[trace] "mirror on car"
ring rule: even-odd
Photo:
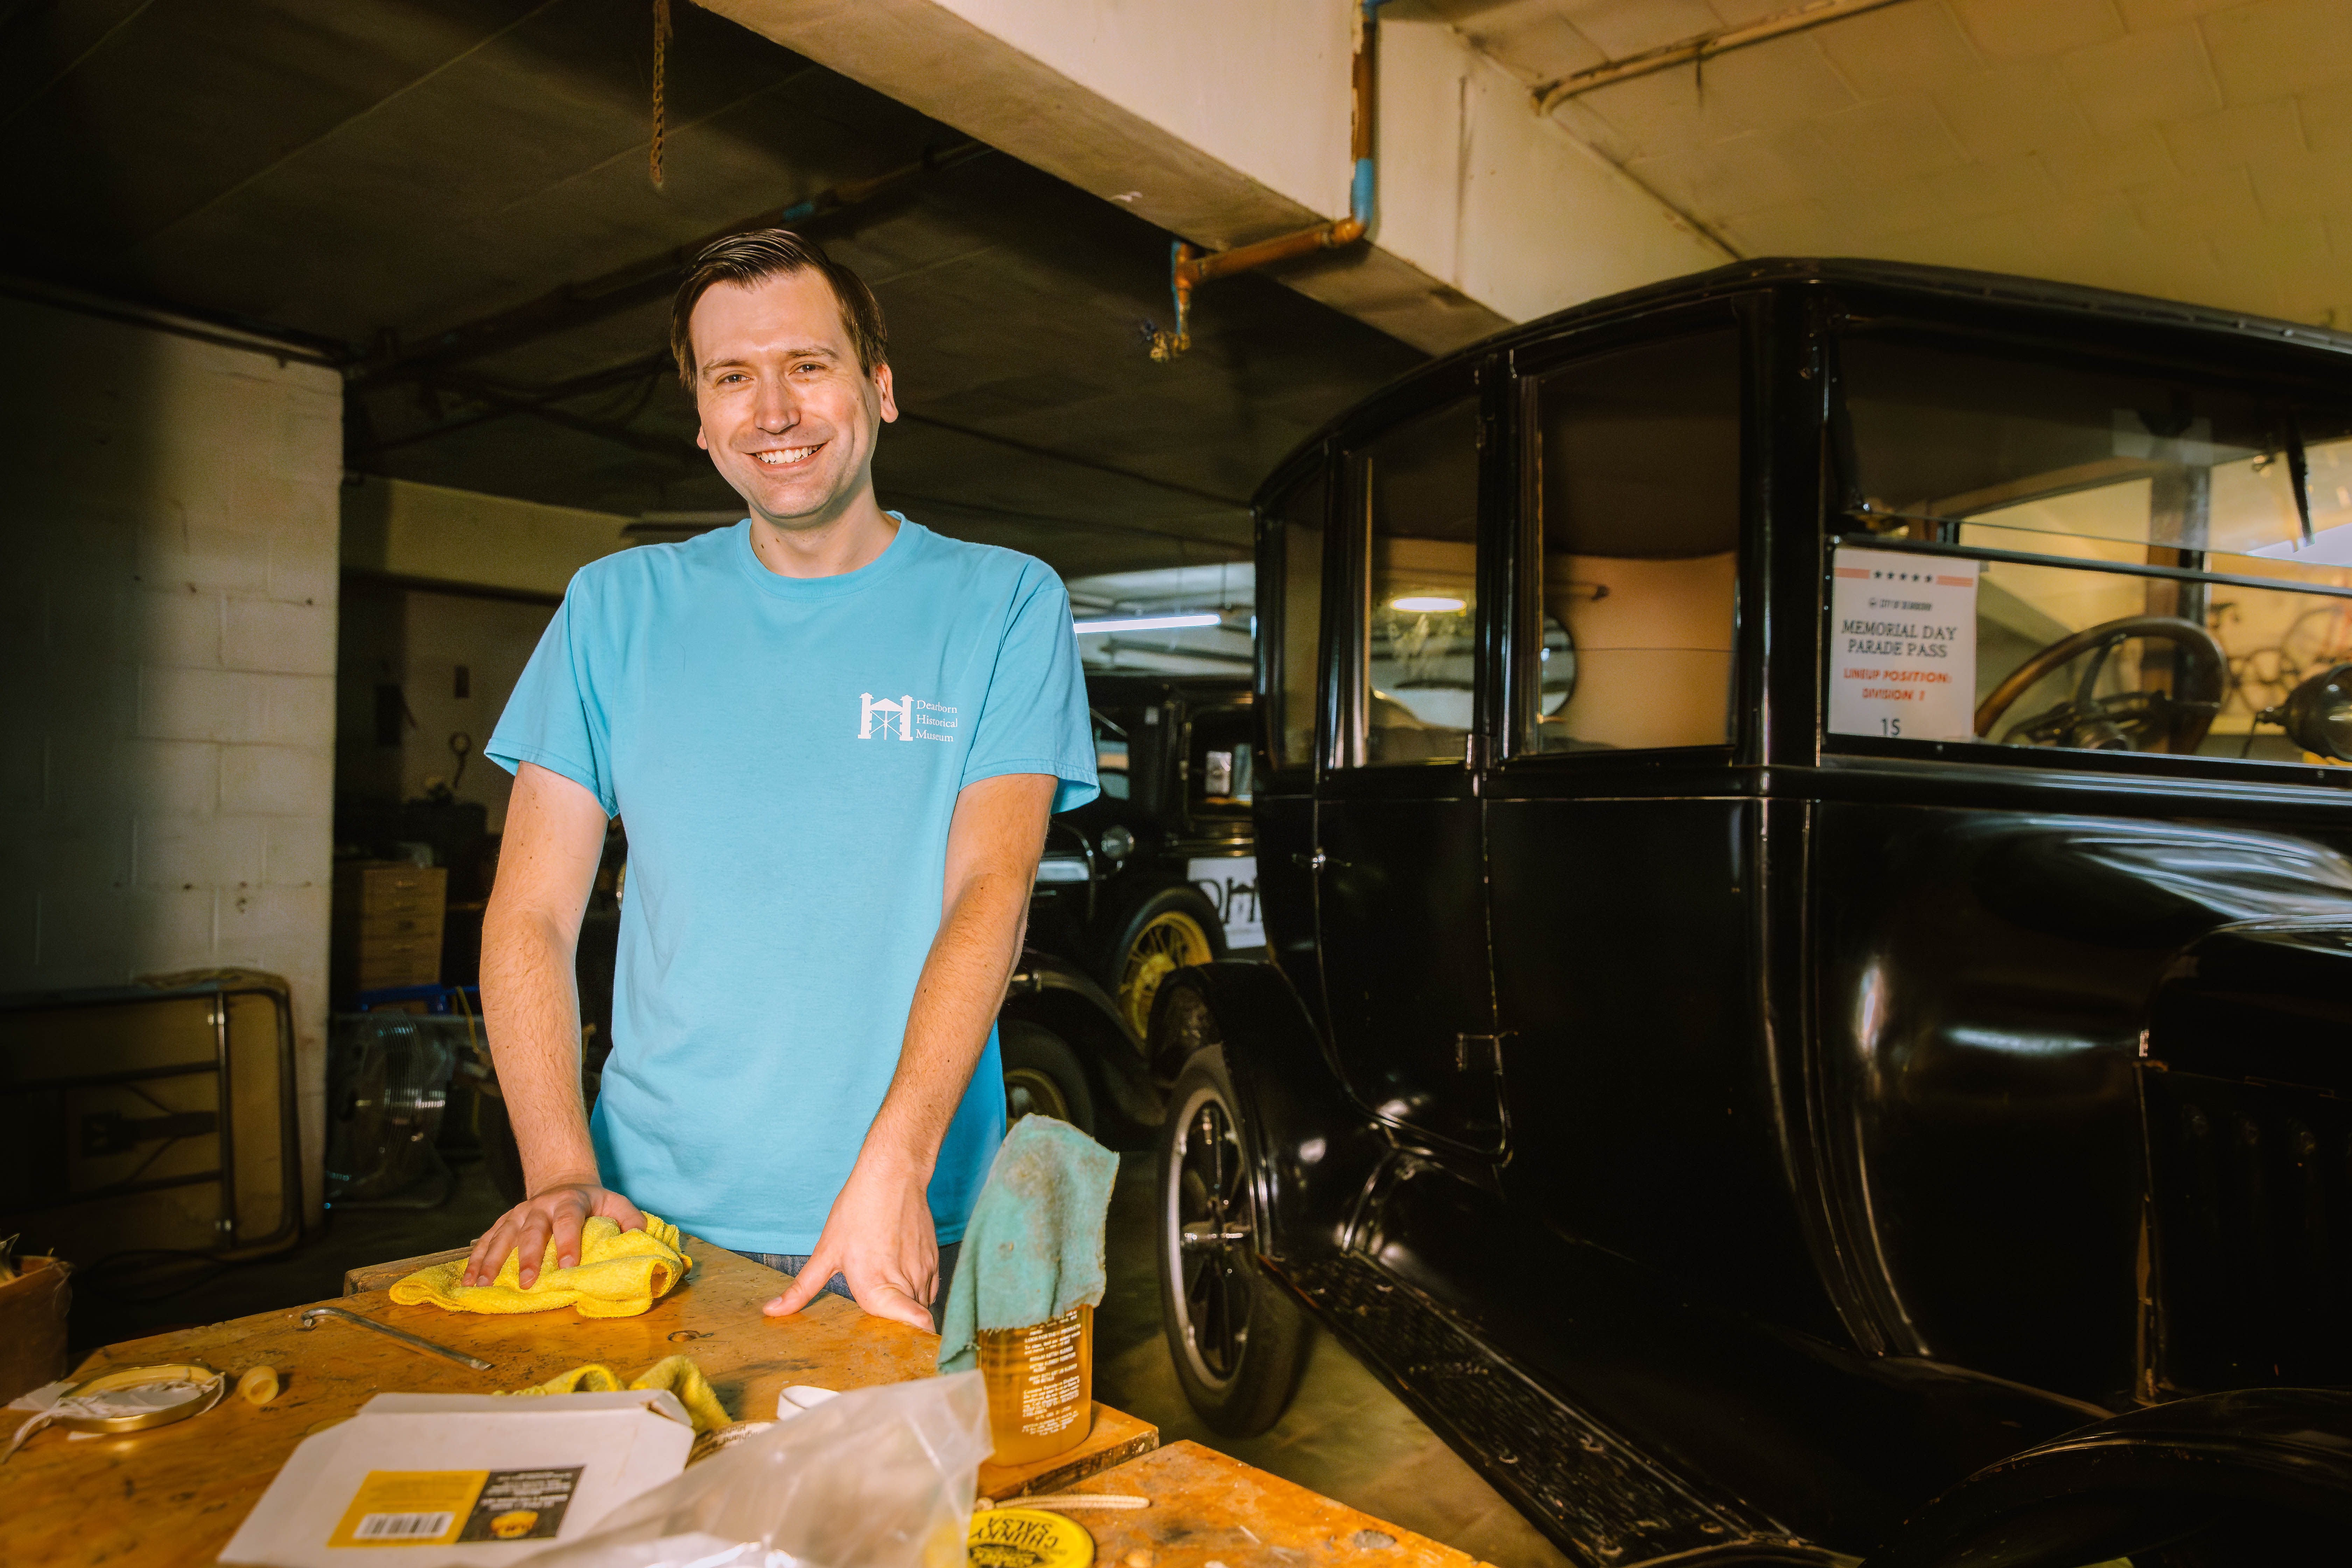
[[[2299,684],[2278,708],[2261,717],[2282,725],[2297,745],[2313,753],[2352,762],[2352,663],[2340,663],[2324,670]]]

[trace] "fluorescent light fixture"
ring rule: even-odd
[[[1192,614],[1074,621],[1074,631],[1079,635],[1104,633],[1132,632],[1213,626],[1221,624],[1222,617],[1215,613]]]
[[[1465,601],[1454,597],[1437,595],[1402,596],[1391,601],[1391,607],[1401,611],[1418,613],[1451,613],[1465,609]]]

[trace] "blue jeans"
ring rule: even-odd
[[[929,1304],[935,1324],[941,1319],[960,1247],[960,1242],[943,1245],[939,1248],[938,1293],[936,1300]],[[806,1266],[809,1255],[793,1255],[746,1252],[740,1254],[755,1262],[796,1277]],[[855,1300],[845,1277],[836,1272],[824,1287],[824,1291]]]

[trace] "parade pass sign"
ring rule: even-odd
[[[1840,547],[1834,553],[1828,730],[1833,733],[1922,740],[1966,740],[1973,735],[1978,562]]]

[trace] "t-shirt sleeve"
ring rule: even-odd
[[[1060,780],[1052,807],[1057,814],[1088,803],[1098,794],[1094,747],[1086,689],[1066,591],[1050,571],[1034,562],[1024,569],[972,734],[961,784],[1013,773],[1050,773]]]
[[[609,724],[596,690],[588,647],[595,614],[588,594],[576,577],[526,667],[496,726],[483,754],[512,773],[528,761],[578,783],[594,795],[608,816],[619,813],[611,774]]]

